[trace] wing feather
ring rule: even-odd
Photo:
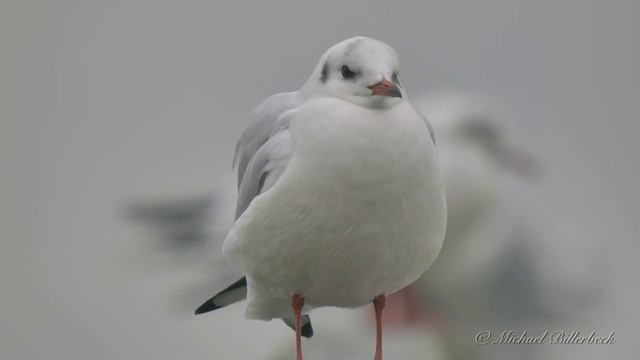
[[[298,105],[297,96],[297,92],[289,92],[274,95],[269,97],[249,114],[249,124],[237,141],[233,161],[233,168],[237,167],[238,172],[237,183],[238,188],[240,187],[244,174],[249,163],[256,153],[269,139],[277,129],[278,121],[282,113],[294,108]]]
[[[245,211],[255,196],[269,189],[281,175],[290,159],[292,152],[290,133],[286,127],[275,134],[264,144],[257,151],[247,166],[239,188],[237,205],[236,210],[236,219]]]
[[[297,107],[296,92],[273,95],[267,99],[250,114],[250,123],[236,144],[236,151],[234,157],[233,164],[238,167],[238,197],[236,209],[236,219],[245,211],[255,196],[267,190],[273,185],[285,168],[291,156],[292,148],[287,118],[282,116],[287,111]]]

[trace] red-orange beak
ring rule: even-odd
[[[383,96],[396,97],[401,98],[402,94],[400,89],[398,85],[384,78],[380,83],[375,84],[368,87],[373,91],[372,95],[378,95]]]

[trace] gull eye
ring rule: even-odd
[[[392,75],[392,81],[397,84],[399,84],[398,73],[396,72],[395,71]]]
[[[343,65],[341,69],[341,71],[343,78],[348,79],[353,79],[356,75],[356,73],[351,70],[347,65]]]

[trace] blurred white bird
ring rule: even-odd
[[[517,347],[508,349],[499,347],[479,347],[473,341],[476,332],[485,329],[496,331],[518,328],[534,332],[540,325],[553,328],[568,321],[585,310],[595,297],[595,284],[597,280],[590,255],[580,243],[580,238],[565,231],[566,226],[558,221],[550,205],[540,200],[531,184],[541,171],[537,161],[525,151],[518,148],[513,137],[509,136],[506,112],[498,103],[485,97],[453,92],[444,92],[422,99],[418,103],[432,121],[438,138],[440,160],[447,193],[448,221],[446,240],[439,258],[414,286],[414,294],[419,298],[411,302],[423,306],[443,320],[455,343],[469,356],[475,358],[535,358],[540,348]]]
[[[414,282],[434,261],[441,249],[446,223],[444,187],[439,170],[429,122],[408,102],[398,80],[398,59],[395,50],[380,41],[358,36],[339,43],[328,50],[321,58],[312,74],[300,91],[273,95],[252,112],[250,124],[238,141],[234,163],[238,165],[239,192],[235,222],[225,241],[224,253],[231,266],[246,275],[199,307],[195,313],[210,311],[248,297],[247,318],[267,320],[281,318],[295,326],[297,358],[301,359],[301,314],[312,308],[326,306],[357,307],[373,301],[376,312],[377,328],[375,359],[381,359],[381,316],[386,294],[391,294]]]
[[[419,105],[428,115],[438,136],[440,161],[447,192],[448,220],[447,231],[447,242],[431,276],[430,287],[437,288],[439,293],[464,287],[467,279],[473,278],[477,280],[485,268],[503,259],[503,255],[507,250],[517,215],[509,206],[509,188],[516,177],[531,179],[539,172],[537,162],[526,152],[513,145],[505,132],[506,125],[495,102],[480,97],[455,93],[442,93],[418,101]]]
[[[172,198],[160,198],[156,196],[151,198],[132,201],[126,209],[126,215],[128,219],[147,225],[154,230],[156,235],[162,239],[163,243],[171,249],[182,249],[194,247],[198,247],[207,242],[210,238],[208,227],[212,218],[216,218],[217,214],[211,212],[217,208],[214,198],[208,194],[196,194],[188,197],[180,196]]]

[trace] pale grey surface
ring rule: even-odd
[[[197,1],[12,1],[0,4],[0,145],[1,183],[0,228],[2,232],[1,266],[0,355],[8,359],[70,359],[85,358],[192,359],[255,358],[270,346],[270,337],[290,331],[280,324],[240,321],[242,306],[204,318],[193,318],[190,308],[177,311],[166,300],[192,274],[167,270],[162,257],[141,263],[148,250],[121,218],[121,204],[135,194],[192,193],[218,188],[233,198],[234,183],[230,165],[235,140],[246,123],[246,114],[267,95],[300,88],[323,51],[338,41],[357,34],[379,38],[398,49],[402,64],[400,79],[411,95],[451,87],[489,94],[503,100],[513,110],[519,136],[530,145],[547,165],[547,175],[540,181],[547,197],[561,215],[572,218],[588,241],[600,247],[611,307],[595,330],[616,331],[618,342],[591,354],[593,358],[627,358],[636,335],[638,290],[635,279],[640,209],[638,150],[640,83],[639,2],[543,1],[425,1],[400,6],[393,1],[359,2],[322,1],[309,5],[293,2],[244,4]],[[589,348],[575,347],[577,358],[588,358]],[[221,282],[233,280],[233,274],[221,273]],[[573,348],[557,349],[571,355]]]

